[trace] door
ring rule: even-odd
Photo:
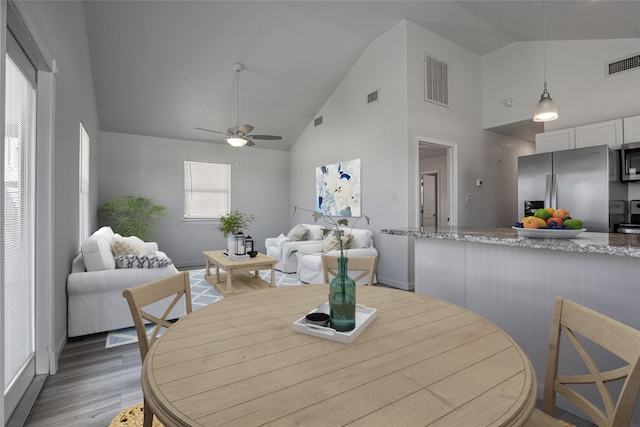
[[[554,207],[549,199],[550,195],[551,183],[552,161],[551,153],[538,154],[518,157],[518,219],[525,217],[525,203],[530,202],[541,202],[543,207]]]
[[[4,379],[4,397],[5,423],[10,416],[35,376],[35,157],[35,118],[36,104],[35,71],[24,59],[16,56],[7,41],[6,75],[4,155],[4,262],[2,266],[4,273]]]
[[[557,205],[553,208],[563,208],[569,211],[575,218],[583,221],[584,227],[593,232],[609,232],[609,174],[608,170],[609,154],[607,146],[598,146],[553,153],[553,160],[554,174],[556,179]]]
[[[422,218],[421,227],[438,227],[438,217],[437,213],[438,207],[438,178],[436,173],[432,174],[421,174],[421,187],[422,201],[421,206]]]

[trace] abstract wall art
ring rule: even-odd
[[[361,217],[361,163],[360,159],[356,159],[348,161],[326,165],[316,168],[316,212],[322,213],[329,216],[346,217]]]

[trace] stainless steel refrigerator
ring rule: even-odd
[[[522,156],[518,158],[518,209],[519,219],[534,212],[539,207],[563,208],[569,211],[572,217],[582,220],[584,227],[590,232],[613,232],[615,224],[625,222],[626,218],[625,208],[627,204],[627,184],[620,181],[619,172],[620,163],[618,151],[609,149],[607,145]]]

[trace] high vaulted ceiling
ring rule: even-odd
[[[239,122],[253,125],[255,134],[282,135],[282,141],[256,141],[256,146],[285,150],[289,149],[371,42],[403,19],[407,19],[481,56],[514,42],[542,40],[542,0],[408,1],[189,1],[150,1],[84,0],[93,73],[101,130],[185,140],[212,141],[217,135],[193,129],[201,127],[222,131],[236,125],[236,90],[232,64],[239,62],[246,66],[240,75],[240,99]],[[546,40],[640,38],[640,1],[586,0],[546,0]]]

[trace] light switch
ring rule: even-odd
[[[466,197],[466,203],[473,203],[473,195],[469,194],[467,194]]]

